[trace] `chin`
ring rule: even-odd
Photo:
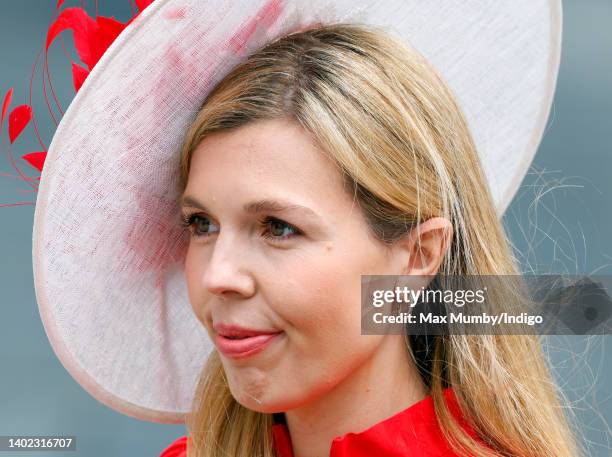
[[[257,396],[247,390],[241,390],[240,392],[236,392],[231,388],[232,395],[237,402],[248,409],[256,412],[270,414],[284,412],[301,405],[303,402],[297,401],[282,394],[277,396],[269,392],[261,393]]]
[[[229,386],[231,394],[237,402],[246,408],[255,411],[264,412],[269,402],[267,400],[267,394],[269,387],[263,378],[250,380],[246,383],[243,377],[240,383],[233,383],[230,381]]]
[[[239,404],[248,409],[255,412],[271,414],[272,413],[282,412],[285,410],[283,406],[283,402],[268,401],[264,399],[254,398],[247,395],[243,394],[239,397],[233,396]]]

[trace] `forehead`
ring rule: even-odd
[[[316,144],[312,137],[294,121],[285,119],[252,122],[234,130],[211,134],[202,141],[194,151],[192,156],[186,193],[201,194],[205,191],[213,191],[221,197],[227,196],[227,193],[244,191],[281,192],[285,195],[295,194],[316,201],[324,198],[341,197],[338,193],[343,191],[341,174],[335,164]]]

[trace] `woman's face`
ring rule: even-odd
[[[194,312],[219,350],[232,394],[244,407],[261,412],[277,412],[295,408],[329,391],[361,366],[380,348],[384,337],[376,335],[361,336],[360,274],[398,274],[398,262],[390,261],[389,253],[370,233],[357,204],[343,188],[341,174],[329,158],[316,148],[307,135],[297,124],[287,120],[272,120],[249,124],[233,131],[213,134],[202,141],[193,154],[182,211],[191,217],[191,237],[185,264],[189,298]],[[259,337],[250,333],[234,334],[242,339],[230,339],[232,326],[264,332]]]

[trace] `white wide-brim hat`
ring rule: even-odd
[[[33,232],[33,263],[36,295],[44,326],[54,351],[71,375],[95,398],[121,412],[147,421],[180,423],[190,408],[199,375],[214,345],[190,308],[183,268],[188,236],[179,226],[178,184],[179,150],[184,135],[210,90],[239,62],[271,40],[316,23],[354,22],[381,26],[410,43],[428,59],[449,84],[467,118],[499,215],[503,214],[524,177],[542,137],[552,102],[560,60],[561,5],[559,0],[456,1],[378,0],[227,0],[155,0],[115,40],[86,79],[60,123],[48,151],[37,196]]]

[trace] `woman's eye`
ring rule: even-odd
[[[212,225],[214,228],[214,224],[212,224],[208,218],[195,214],[183,214],[182,226],[186,228],[190,231],[193,236],[198,237],[203,237],[211,235],[207,230]]]
[[[263,236],[268,239],[275,241],[284,241],[297,235],[300,233],[298,229],[287,223],[279,219],[268,217],[262,223],[270,229],[266,232],[265,232]]]
[[[274,242],[285,241],[301,233],[298,229],[287,223],[279,219],[271,217],[267,217],[259,222],[265,230],[262,236]],[[184,214],[182,217],[182,226],[188,229],[194,237],[206,237],[211,235],[215,231],[209,231],[211,227],[215,227],[207,217],[196,214]]]

